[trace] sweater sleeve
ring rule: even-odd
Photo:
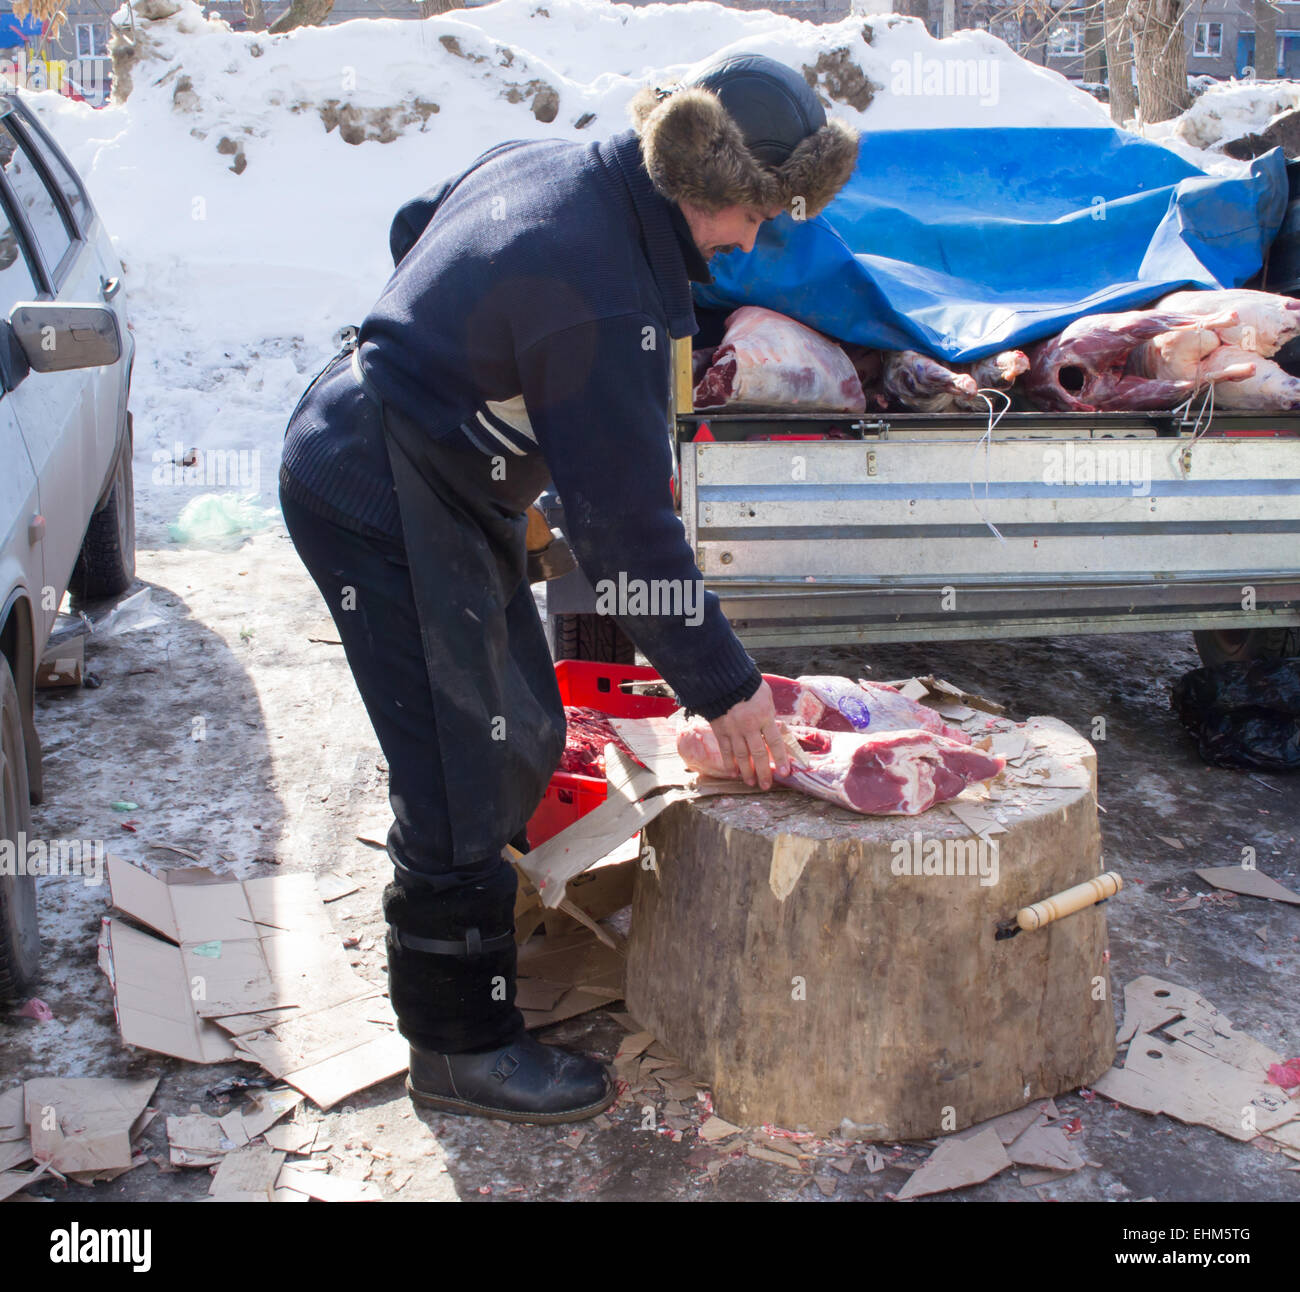
[[[762,678],[724,616],[716,595],[706,591],[671,498],[672,457],[669,440],[669,341],[649,315],[636,313],[579,325],[542,338],[518,354],[518,368],[529,419],[564,507],[568,534],[577,559],[596,591],[598,611],[616,614],[621,625],[687,707],[712,720],[757,691]]]

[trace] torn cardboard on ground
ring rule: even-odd
[[[1241,1142],[1250,1141],[1263,1134],[1283,1146],[1300,1128],[1300,1103],[1267,1079],[1268,1065],[1281,1060],[1277,1053],[1254,1038],[1237,1031],[1223,1013],[1188,988],[1148,976],[1132,981],[1125,990],[1126,1016],[1118,1038],[1128,1042],[1128,1054],[1093,1085],[1098,1093],[1139,1111],[1166,1114],[1186,1123],[1205,1125]]]
[[[1198,869],[1194,872],[1202,879],[1217,888],[1239,894],[1300,906],[1300,895],[1288,889],[1263,872],[1241,866]]]
[[[40,1164],[78,1180],[110,1177],[130,1169],[134,1163],[132,1142],[151,1116],[146,1109],[159,1079],[155,1078],[132,1080],[104,1078],[40,1078],[27,1081],[24,1088],[25,1116],[31,1139],[31,1158]]]
[[[324,1106],[405,1070],[409,1055],[382,990],[353,973],[312,874],[300,873],[240,881],[197,867],[154,874],[112,855],[107,861],[112,902],[120,911],[162,936],[150,935],[117,916],[105,920],[100,943],[100,965],[112,984],[120,1031],[124,1042],[203,1064],[248,1057]]]
[[[64,638],[46,648],[37,668],[35,682],[36,688],[45,689],[78,686],[82,685],[85,667],[84,654],[84,636],[79,635],[69,638]]]
[[[968,1139],[945,1139],[928,1159],[908,1180],[897,1196],[901,1200],[967,1187],[987,1180],[1013,1164],[996,1130],[987,1129]]]

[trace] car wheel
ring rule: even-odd
[[[1264,659],[1279,659],[1300,656],[1300,628],[1262,628],[1261,629],[1198,631],[1194,633],[1195,643],[1203,663],[1209,667],[1231,662],[1245,662]]]
[[[35,977],[39,960],[39,939],[36,914],[36,882],[33,876],[13,873],[19,866],[7,863],[0,867],[0,1000],[13,1000],[27,993]],[[22,841],[31,835],[30,808],[22,719],[16,686],[7,660],[0,655],[0,839],[9,842],[14,863],[25,861],[26,851]]]
[[[69,591],[76,600],[93,600],[118,595],[129,588],[135,576],[135,527],[131,415],[128,411],[126,432],[115,470],[114,482],[105,506],[91,517],[80,552],[69,582]]]
[[[616,664],[635,664],[636,648],[612,617],[591,613],[556,615],[554,625],[555,660],[573,659]]]

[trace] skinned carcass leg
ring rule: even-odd
[[[1207,372],[1207,380],[1215,383],[1215,408],[1228,409],[1280,411],[1300,409],[1300,380],[1285,371],[1271,359],[1236,346],[1222,344],[1204,362]],[[1242,375],[1231,375],[1248,370]]]
[[[1221,343],[1270,358],[1286,343],[1300,335],[1300,301],[1272,293],[1248,289],[1201,290],[1189,290],[1172,293],[1159,302],[1158,309],[1186,315],[1201,316],[1205,324],[1215,330]],[[1231,322],[1221,322],[1225,312],[1233,315]]]
[[[954,397],[954,406],[963,411],[986,411],[988,407],[983,396],[978,392],[985,391],[1007,392],[1019,377],[1029,370],[1030,362],[1027,354],[1020,350],[1006,350],[967,365],[966,370],[977,384],[978,391],[971,395],[958,395]]]
[[[1221,330],[1236,327],[1237,315],[1232,310],[1218,316],[1208,316],[1203,320],[1204,326],[1164,332],[1139,346],[1129,360],[1130,373],[1157,380],[1189,382],[1197,389],[1222,382],[1241,382],[1254,376],[1257,356],[1235,347],[1226,347],[1233,352],[1226,356],[1221,352],[1226,348],[1220,340]]]

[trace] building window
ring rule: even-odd
[[[1003,19],[993,29],[993,34],[1001,38],[1012,50],[1019,51],[1021,47],[1021,28],[1018,19]]]
[[[78,58],[106,57],[108,53],[105,33],[106,29],[96,25],[88,24],[77,24],[75,28],[76,40],[76,53]]]
[[[1063,22],[1056,25],[1050,33],[1048,43],[1048,51],[1050,55],[1057,57],[1077,56],[1083,54],[1083,22]]]
[[[1193,51],[1193,55],[1199,57],[1220,57],[1222,52],[1222,23],[1216,22],[1196,23]]]

